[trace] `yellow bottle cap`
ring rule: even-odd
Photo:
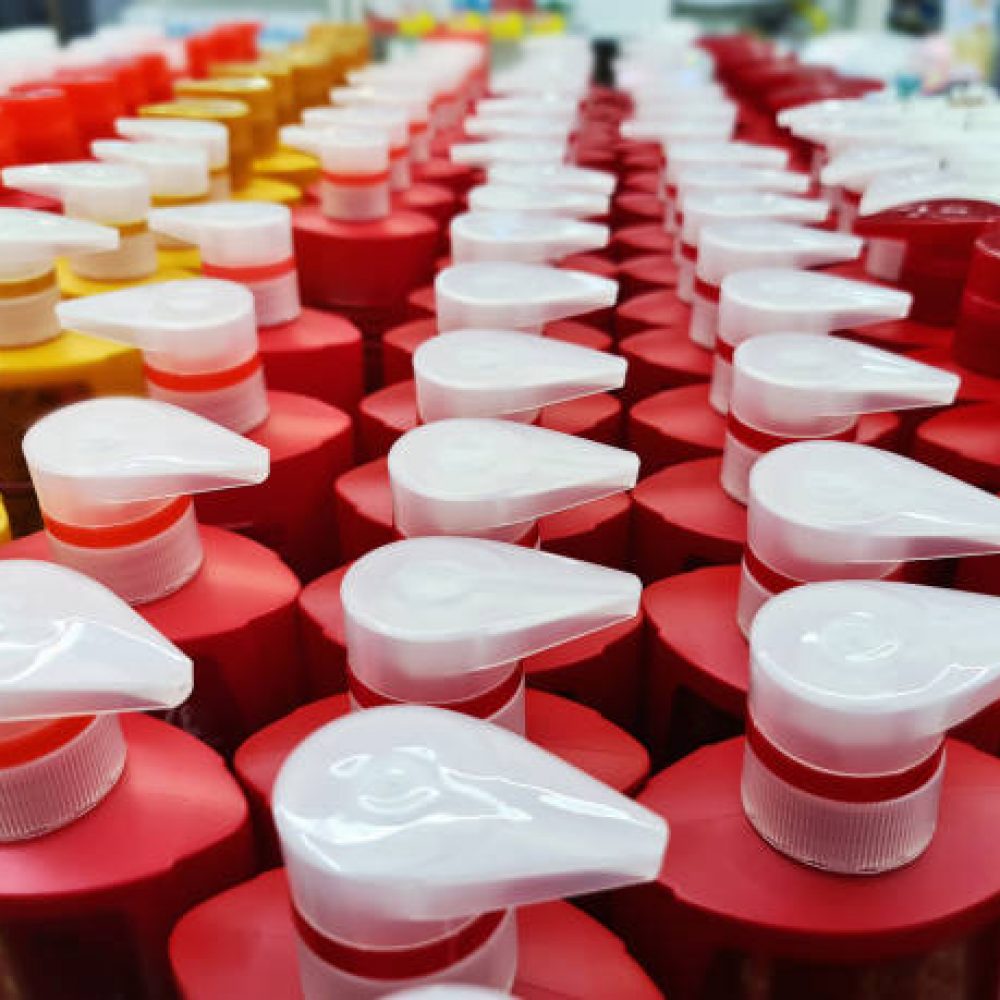
[[[240,101],[246,104],[249,110],[255,155],[266,156],[276,150],[278,121],[275,88],[265,76],[252,76],[219,79],[197,80],[180,80],[175,85],[175,92],[182,97],[205,98]]]

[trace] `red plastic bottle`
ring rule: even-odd
[[[191,906],[250,876],[255,868],[247,804],[221,759],[202,743],[164,723],[133,712],[178,704],[191,689],[192,663],[109,591],[83,576],[47,563],[4,562],[4,634],[18,641],[4,650],[5,687],[0,734],[0,924],[3,930],[5,991],[12,995],[71,1000],[95,997],[166,998],[173,995],[167,958],[167,937],[177,918]]]
[[[261,482],[267,476],[267,453],[261,446],[184,410],[153,400],[108,397],[69,405],[39,420],[25,438],[24,451],[47,529],[2,546],[3,559],[37,559],[59,562],[91,575],[138,608],[145,619],[195,661],[195,691],[191,698],[171,714],[173,720],[221,750],[231,752],[247,736],[301,703],[302,681],[295,603],[301,588],[293,573],[269,549],[229,531],[197,525],[191,493]]]

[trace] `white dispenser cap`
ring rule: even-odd
[[[209,157],[203,147],[168,141],[156,142],[132,142],[121,140],[96,140],[91,145],[93,155],[100,161],[133,165],[147,175],[153,199],[198,199],[208,195],[210,183],[209,170]]]
[[[699,233],[696,272],[700,279],[713,285],[720,285],[729,274],[760,267],[777,267],[807,269],[858,259],[865,244],[860,237],[811,227],[766,220],[762,221],[714,223],[703,227]]]
[[[471,137],[485,139],[526,139],[559,142],[566,142],[573,128],[573,118],[563,118],[512,116],[489,116],[475,115],[467,118],[463,123],[464,132]]]
[[[476,102],[476,112],[481,115],[506,117],[515,116],[541,117],[558,116],[574,117],[578,110],[578,101],[558,94],[537,94],[539,95],[484,98]]]
[[[751,731],[743,773],[743,803],[752,825],[777,849],[807,864],[847,875],[893,870],[921,855],[933,836],[944,767],[943,738],[947,730],[989,706],[1000,694],[1000,602],[994,597],[914,585],[864,581],[839,581],[797,588],[774,599],[756,617],[751,634],[749,708]]]
[[[668,843],[666,823],[659,816],[508,730],[456,713],[422,706],[396,706],[351,713],[311,734],[292,752],[279,773],[273,793],[273,807],[295,908],[304,922],[317,933],[356,948],[393,949],[443,938],[480,914],[654,879]]]
[[[710,101],[704,101],[680,110],[679,105],[658,105],[654,108],[645,108],[645,114],[623,122],[620,127],[621,135],[627,139],[644,141],[679,140],[702,137],[726,139],[731,135],[735,126],[737,111],[735,103],[717,98]]]
[[[342,128],[384,132],[388,137],[391,150],[405,149],[408,141],[409,127],[408,115],[401,109],[368,105],[356,105],[344,107],[321,107],[305,109],[302,115],[302,125],[307,128]]]
[[[233,282],[207,279],[192,279],[150,284],[63,302],[56,309],[63,327],[133,346],[143,352],[148,394],[153,398],[185,408],[243,435],[267,419],[269,408],[259,356],[253,296],[246,288]]]
[[[159,401],[124,397],[104,397],[71,404],[48,414],[31,426],[23,440],[23,451],[45,520],[50,544],[58,561],[95,577],[131,603],[152,600],[176,589],[196,573],[201,563],[201,545],[188,494],[258,483],[268,477],[268,450],[202,417]]]
[[[336,87],[330,90],[330,99],[334,105],[342,107],[362,107],[396,109],[404,111],[407,116],[411,132],[426,130],[429,120],[430,93],[415,86],[396,86],[385,84],[372,84],[362,86]]]
[[[503,261],[542,264],[557,261],[569,255],[599,249],[607,245],[610,234],[609,227],[564,216],[515,212],[488,212],[474,211],[455,216],[450,223],[450,236],[452,259],[456,264],[477,261]]]
[[[687,167],[696,165],[711,166],[741,166],[774,169],[786,169],[790,158],[789,150],[778,147],[741,142],[706,141],[674,142],[670,148],[670,154],[666,169],[667,183],[674,183],[680,171]]]
[[[471,143],[456,143],[451,146],[450,153],[451,160],[458,164],[482,167],[487,167],[497,163],[546,163],[555,164],[563,162],[566,157],[566,143],[561,141],[529,140],[506,139]]]
[[[0,209],[0,279],[6,284],[8,296],[0,302],[0,348],[32,345],[55,337],[60,331],[54,308],[59,299],[59,292],[52,268],[57,257],[65,254],[114,250],[119,244],[119,233],[114,229],[48,212],[17,209]]]
[[[638,611],[642,586],[637,576],[542,552],[533,548],[471,538],[439,537],[411,539],[379,547],[354,563],[344,577],[341,589],[348,660],[352,671],[365,685],[398,701],[449,702],[467,697],[469,679],[481,687],[502,680],[513,664],[530,655],[634,617]]]
[[[535,213],[545,215],[560,215],[576,218],[590,218],[606,214],[609,207],[609,196],[600,194],[552,187],[537,187],[525,185],[490,182],[473,188],[468,192],[468,201],[471,211],[484,211],[522,213]]]
[[[126,747],[115,715],[119,713],[171,708],[186,700],[192,688],[192,662],[118,598],[90,578],[51,563],[13,560],[0,562],[0,745],[27,737],[53,721],[80,718],[81,728],[60,744],[0,771],[0,842],[20,841],[61,828],[96,806],[117,782],[125,765]]]
[[[225,169],[229,162],[229,136],[227,128],[219,122],[177,118],[118,118],[115,123],[116,132],[126,139],[140,142],[175,143],[182,145],[192,145],[202,149],[207,154],[209,169],[214,172]]]
[[[683,219],[681,227],[681,241],[691,246],[697,246],[699,233],[702,227],[715,223],[737,222],[758,219],[784,220],[790,222],[823,222],[829,214],[830,206],[825,200],[797,198],[767,191],[747,191],[735,192],[723,191],[719,192],[692,192],[681,200]]]
[[[511,163],[501,161],[488,166],[488,176],[490,183],[523,185],[582,192],[610,197],[616,187],[616,179],[613,174],[600,170],[558,163]]]
[[[743,341],[762,334],[785,332],[824,333],[864,326],[905,317],[913,299],[908,293],[870,283],[810,272],[781,268],[761,268],[729,274],[722,283],[719,319],[719,339],[734,348]]]
[[[921,169],[935,169],[938,163],[938,158],[924,149],[913,146],[886,144],[850,148],[830,160],[823,168],[820,176],[823,184],[844,187],[854,192],[862,193],[874,179],[882,174]]]
[[[422,343],[414,353],[413,362],[418,412],[424,423],[454,417],[532,417],[541,407],[623,387],[628,363],[621,357],[549,338],[527,337],[522,333],[479,330],[467,330],[436,336]]]
[[[978,555],[1000,551],[1000,500],[990,494],[908,458],[862,445],[829,441],[792,444],[761,457],[751,472],[747,544],[761,560],[781,574],[800,581],[825,580],[856,567],[850,576],[876,576],[878,565],[889,567],[903,561]],[[861,566],[875,567],[862,573]]]
[[[311,153],[319,157],[325,172],[355,174],[359,176],[380,175],[388,170],[390,145],[388,132],[379,131],[375,132],[370,128],[338,126],[311,126],[287,125],[280,129],[280,141],[285,145]]]
[[[538,334],[548,322],[590,312],[613,305],[617,296],[617,282],[584,272],[513,262],[475,262],[450,266],[441,271],[435,281],[437,320],[440,333],[465,328],[522,330]]]
[[[807,192],[811,184],[811,178],[805,173],[772,168],[723,165],[695,165],[682,167],[676,175],[676,183],[682,199],[698,191],[768,191],[784,194],[801,195]]]
[[[637,480],[639,459],[631,452],[540,427],[493,419],[462,418],[442,420],[412,429],[396,441],[387,456],[396,528],[405,536],[456,534],[483,536],[500,532],[505,539],[518,540],[526,536],[538,518],[631,489]]]
[[[994,181],[971,177],[957,170],[927,168],[877,176],[865,190],[859,206],[859,215],[866,216],[916,202],[947,199],[967,199],[982,200],[1000,204],[1000,185]]]
[[[145,220],[151,204],[150,182],[142,171],[133,166],[118,163],[70,162],[4,168],[0,174],[5,186],[61,201],[67,216],[107,224],[122,224]]]

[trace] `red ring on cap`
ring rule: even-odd
[[[211,264],[203,260],[201,268],[203,276],[233,281],[246,284],[259,282],[281,277],[294,272],[296,267],[295,257],[291,256],[283,260],[267,264],[251,266],[228,266]]]
[[[257,353],[248,359],[235,367],[219,371],[185,374],[160,370],[144,364],[143,368],[146,380],[158,387],[179,392],[209,392],[228,388],[239,384],[257,373],[261,368],[261,360]]]
[[[388,170],[362,174],[342,172],[323,171],[322,176],[323,180],[331,184],[342,187],[368,187],[388,182],[390,175]]]
[[[73,525],[55,520],[42,511],[42,517],[46,531],[58,541],[81,548],[98,549],[119,548],[143,542],[163,533],[181,520],[193,505],[190,496],[181,496],[172,499],[161,509],[146,517],[128,523],[94,527]]]

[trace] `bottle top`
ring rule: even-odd
[[[340,107],[368,107],[402,111],[406,114],[411,134],[426,129],[429,119],[430,94],[417,88],[407,87],[392,87],[384,85],[369,85],[367,86],[335,87],[330,92],[330,98],[333,104]]]
[[[697,191],[766,191],[784,194],[802,195],[807,193],[811,185],[811,178],[805,173],[777,169],[741,166],[701,164],[681,167],[676,174],[675,181],[682,200]]]
[[[748,511],[748,546],[765,563],[778,572],[798,580],[827,579],[853,564],[895,564],[902,561],[977,555],[1000,551],[1000,501],[990,494],[908,458],[861,445],[830,441],[790,444],[764,455],[751,469]]]
[[[744,270],[727,276],[722,283],[718,332],[722,341],[735,347],[744,340],[760,335],[786,332],[825,333],[864,326],[905,317],[913,298],[907,293],[866,282],[783,268]]]
[[[674,184],[681,169],[691,166],[740,166],[773,169],[786,169],[790,158],[788,150],[779,147],[740,142],[710,141],[691,141],[671,144],[669,157],[666,167],[666,177],[668,184]]]
[[[123,164],[73,162],[3,168],[2,181],[8,187],[59,200],[63,204],[65,215],[98,223],[118,225],[145,220],[149,210],[151,198],[149,181],[144,173],[135,167]]]
[[[549,405],[623,387],[628,363],[618,356],[550,338],[526,337],[523,333],[479,330],[466,330],[434,337],[420,345],[414,353],[413,362],[418,412],[424,423],[454,417],[507,417],[530,413]]]
[[[387,134],[391,150],[401,150],[407,147],[409,135],[409,119],[405,111],[395,108],[370,105],[353,105],[355,106],[308,108],[302,112],[302,124],[307,128],[344,128],[350,130],[373,130]]]
[[[456,143],[451,146],[450,153],[451,160],[458,164],[483,167],[489,167],[496,163],[549,164],[563,163],[566,156],[566,145],[563,141],[525,140],[506,139],[469,143]]]
[[[133,346],[142,351],[150,395],[182,406],[241,434],[259,426],[268,416],[268,404],[260,366],[253,294],[241,285],[227,281],[196,278],[143,285],[67,301],[56,308],[63,327]]]
[[[456,264],[477,261],[501,261],[543,264],[559,260],[566,256],[598,249],[607,245],[610,233],[608,227],[559,215],[506,212],[488,212],[474,211],[455,216],[450,223],[451,257]]]
[[[823,168],[820,176],[823,184],[843,187],[855,193],[862,193],[880,175],[919,170],[935,170],[939,161],[934,154],[915,146],[887,144],[883,145],[865,145],[848,149],[830,160]]]
[[[147,175],[153,199],[174,200],[200,199],[208,195],[210,184],[208,155],[202,147],[166,141],[158,142],[133,142],[121,140],[95,140],[91,148],[96,159],[106,162],[133,165]]]
[[[118,118],[115,123],[116,132],[125,139],[141,142],[168,143],[197,146],[206,152],[210,172],[225,169],[229,162],[229,133],[225,126],[217,122],[178,118]]]
[[[516,139],[549,140],[556,142],[566,142],[574,127],[572,118],[509,116],[494,116],[474,115],[464,119],[463,128],[466,134],[471,137],[487,139]]]
[[[957,375],[901,356],[841,338],[791,333],[748,340],[741,344],[734,356],[730,411],[743,423],[762,432],[787,437],[806,436],[819,418],[948,405],[954,401],[960,381]]]
[[[344,577],[341,589],[348,659],[352,672],[374,690],[386,692],[396,700],[410,700],[410,692],[434,690],[436,702],[463,698],[463,680],[474,673],[481,684],[510,669],[510,664],[538,652],[635,617],[639,606],[641,582],[631,574],[542,552],[537,549],[474,538],[438,537],[411,539],[382,546],[355,562]]]
[[[262,267],[285,262],[294,257],[291,211],[285,206],[272,203],[249,201],[232,201],[154,209],[150,214],[150,226],[156,231],[198,246],[203,264],[223,269]]]
[[[659,816],[513,733],[458,713],[422,706],[392,706],[351,713],[311,734],[292,752],[279,773],[273,795],[273,808],[296,910],[312,930],[357,947],[382,948],[438,939],[478,914],[649,880],[657,875],[666,846],[667,826]]]
[[[524,527],[523,536],[538,518],[631,489],[637,480],[639,460],[632,452],[531,425],[493,419],[455,418],[437,421],[408,431],[390,448],[388,463],[396,528],[407,537],[448,534],[476,535]]]
[[[441,270],[435,281],[435,290],[438,328],[441,333],[465,328],[522,330],[535,333],[549,322],[611,306],[617,298],[617,282],[588,273],[524,263],[491,261],[458,264]]]
[[[476,112],[485,116],[574,117],[578,110],[578,104],[574,99],[555,94],[542,94],[528,97],[518,96],[487,98],[480,99],[476,104]]]
[[[719,286],[727,275],[752,268],[773,267],[807,269],[858,259],[865,244],[861,237],[804,226],[766,220],[762,221],[713,223],[702,228],[699,235],[696,272],[700,280]]]
[[[468,193],[468,205],[473,212],[481,211],[519,213],[536,213],[544,215],[567,216],[573,218],[591,218],[605,215],[609,207],[609,196],[597,193],[559,188],[489,182],[472,188]]]
[[[864,192],[859,207],[859,215],[866,217],[897,208],[924,202],[952,200],[985,201],[1000,205],[1000,184],[971,177],[959,171],[933,168],[916,169],[880,175],[872,180]]]
[[[28,431],[23,440],[23,450],[40,505],[47,517],[61,523],[90,529],[125,524],[148,512],[150,501],[258,483],[268,477],[268,450],[218,425],[175,406],[154,400],[124,397],[102,397],[67,405],[42,417]]]
[[[664,138],[677,139],[678,133],[729,137],[735,126],[738,108],[734,102],[715,97],[685,106],[677,103],[659,103],[651,107],[648,102],[642,107],[642,113],[621,124],[621,135],[628,139],[647,141],[658,141]]]
[[[691,246],[697,246],[701,228],[714,223],[733,223],[752,220],[784,220],[790,222],[823,222],[829,214],[829,204],[823,199],[794,198],[768,191],[691,192],[683,198],[680,206],[683,212],[681,241]]]
[[[781,750],[811,767],[851,776],[874,776],[903,771],[923,761],[940,743],[945,731],[990,705],[1000,694],[1000,649],[997,645],[1000,603],[995,597],[916,585],[870,581],[835,581],[795,588],[773,599],[758,612],[751,629],[750,708],[756,726]]]
[[[552,188],[590,193],[610,197],[616,187],[616,178],[610,172],[558,163],[518,163],[498,162],[488,166],[488,178],[490,183],[511,184]]]
[[[380,177],[389,169],[390,145],[388,132],[373,132],[371,128],[336,126],[303,126],[294,125],[281,127],[280,137],[282,144],[319,156],[324,171],[330,174],[341,174]]]

